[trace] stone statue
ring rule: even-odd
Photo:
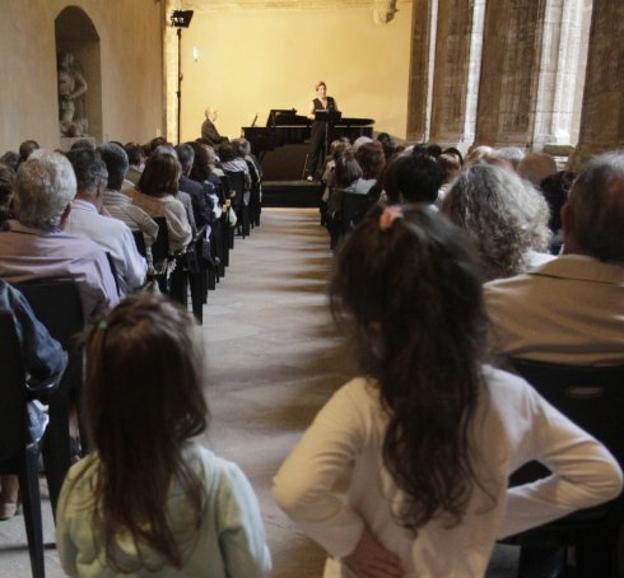
[[[393,20],[395,15],[398,11],[397,4],[397,0],[373,0],[373,19],[376,24],[386,24]]]
[[[88,88],[87,83],[75,63],[74,56],[70,53],[60,53],[58,59],[58,86],[60,131],[62,136],[73,137],[78,137],[85,136],[88,126],[88,122],[84,112],[84,105],[80,111],[76,105],[78,99],[85,94]]]

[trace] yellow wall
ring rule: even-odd
[[[307,114],[316,81],[323,80],[328,84],[328,94],[334,97],[344,116],[374,118],[376,131],[385,131],[402,138],[406,136],[406,126],[412,2],[402,2],[393,22],[382,25],[373,23],[371,6],[349,7],[337,1],[334,8],[298,10],[234,8],[196,13],[189,29],[183,32],[182,140],[198,138],[205,107],[212,104],[219,112],[217,127],[222,134],[237,138],[242,126],[249,126],[257,112],[259,126],[264,126],[270,108],[296,108],[300,114]],[[192,56],[193,47],[199,48],[199,60],[194,62]]]
[[[2,54],[0,90],[0,154],[9,149],[15,150],[20,142],[28,138],[35,138],[45,147],[57,147],[59,143],[55,31],[55,17],[68,5],[79,6],[90,16],[100,37],[102,89],[102,131],[105,139],[144,141],[163,131],[163,94],[161,4],[149,0],[2,0],[0,23],[0,54]]]

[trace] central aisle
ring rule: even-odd
[[[331,268],[328,233],[318,224],[318,209],[264,209],[261,226],[247,240],[237,239],[226,276],[215,292],[211,292],[204,313],[204,332],[208,357],[208,383],[206,394],[213,418],[206,442],[223,456],[238,463],[248,476],[259,497],[274,563],[275,578],[309,578],[321,576],[324,557],[320,549],[304,537],[273,503],[270,493],[272,476],[321,406],[347,378],[345,356],[339,345],[327,305],[326,287]]]

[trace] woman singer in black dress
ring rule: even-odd
[[[313,121],[311,127],[311,136],[307,167],[307,181],[313,181],[321,165],[326,152],[325,145],[327,122],[315,120],[315,111],[337,111],[337,107],[334,98],[326,95],[327,91],[326,85],[324,81],[319,81],[316,86],[317,97],[313,99],[307,117]]]

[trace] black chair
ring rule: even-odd
[[[250,191],[247,190],[246,185],[245,173],[242,171],[224,171],[227,177],[230,185],[232,207],[234,208],[237,216],[237,227],[243,239],[250,234],[250,212],[249,208],[250,198]]]
[[[370,206],[370,201],[367,195],[358,194],[345,191],[342,196],[342,207],[341,211],[342,215],[342,222],[343,234],[345,234],[352,230],[362,219],[364,217]]]
[[[153,217],[153,219],[158,225],[158,233],[156,239],[152,245],[151,249],[152,257],[152,272],[147,276],[151,280],[156,280],[161,291],[164,295],[168,293],[168,277],[167,279],[169,260],[169,244],[167,223],[165,217]]]
[[[44,279],[16,285],[26,298],[38,319],[45,325],[52,337],[59,341],[68,354],[68,364],[57,391],[50,401],[49,408],[50,421],[43,445],[43,454],[52,508],[55,513],[58,498],[65,476],[71,464],[72,454],[69,426],[70,404],[78,404],[82,380],[82,353],[76,338],[85,326],[80,295],[75,281],[68,279]],[[84,450],[86,445],[86,437],[81,427],[81,441]]]
[[[255,164],[250,160],[245,160],[251,176],[251,185],[249,209],[251,227],[254,228],[260,225],[261,205],[261,194],[262,188],[261,177]]]
[[[33,578],[45,578],[41,504],[38,475],[38,461],[41,448],[39,443],[30,443],[28,427],[26,377],[22,362],[22,355],[13,320],[12,315],[2,312],[0,316],[0,333],[2,345],[0,349],[0,367],[2,367],[2,411],[0,415],[0,473],[17,475],[19,480],[32,574]],[[44,391],[39,390],[38,395],[54,392],[58,384],[52,381]]]
[[[136,246],[138,253],[147,259],[147,250],[144,236],[142,231],[134,230],[132,233]]]
[[[514,369],[538,390],[542,396],[569,418],[598,439],[610,450],[622,466],[624,466],[624,438],[621,427],[621,421],[624,414],[624,366],[566,366],[520,360],[512,360]],[[624,553],[616,545],[624,527],[624,499],[621,497],[609,503],[577,512],[563,518],[508,539],[507,542],[523,545],[543,545],[569,547],[576,547],[579,566],[592,568],[591,575],[607,577],[609,571],[615,570],[614,576],[624,576]],[[513,474],[510,480],[512,486],[533,481],[548,474],[548,470],[540,464],[531,462]],[[611,569],[604,575],[597,570],[596,563],[610,564],[605,558],[612,557]],[[600,560],[594,559],[596,543],[605,549],[600,555]]]
[[[118,296],[121,295],[120,290],[119,275],[115,263],[111,254],[107,250],[106,254],[110,269],[115,283],[117,294]]]

